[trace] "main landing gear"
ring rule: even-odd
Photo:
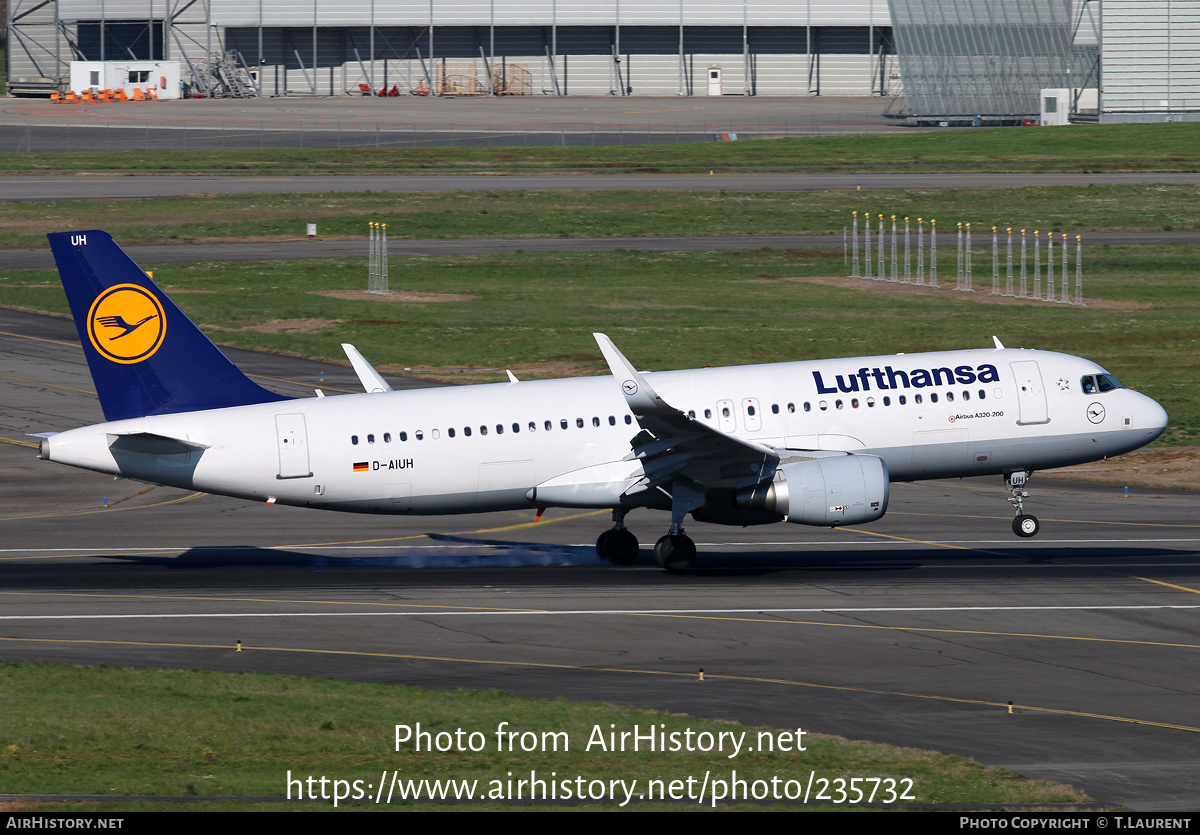
[[[654,549],[655,560],[660,566],[668,571],[684,571],[691,567],[696,557],[696,546],[692,539],[685,534],[681,527],[677,528],[673,527],[672,532],[660,538],[656,543]]]
[[[1012,524],[1013,531],[1018,537],[1027,538],[1036,536],[1040,529],[1040,523],[1036,517],[1024,513],[1023,500],[1030,495],[1022,489],[1027,482],[1030,474],[1024,470],[1005,475],[1005,482],[1010,491],[1011,495],[1008,501],[1013,504],[1016,514]]]
[[[613,509],[613,517],[614,527],[600,534],[596,543],[597,554],[602,558],[607,559],[618,565],[627,565],[633,563],[637,558],[639,551],[639,543],[635,535],[624,527],[623,520],[627,512],[623,509]]]
[[[596,543],[596,551],[599,556],[618,565],[629,565],[638,558],[639,544],[637,539],[623,524],[627,509],[613,509],[614,527],[600,534]],[[658,565],[670,572],[685,571],[693,565],[697,553],[694,541],[683,532],[681,520],[673,523],[669,533],[658,540],[654,547],[654,557]]]

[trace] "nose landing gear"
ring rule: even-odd
[[[1031,474],[1025,471],[1018,471],[1005,476],[1006,485],[1012,494],[1008,500],[1014,507],[1016,515],[1012,524],[1013,531],[1018,537],[1029,538],[1037,535],[1040,530],[1040,521],[1034,516],[1025,514],[1022,501],[1030,495],[1022,489],[1026,483]]]

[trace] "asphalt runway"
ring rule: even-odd
[[[1196,613],[1200,604],[1200,501],[1194,494],[1085,486],[1035,477],[1028,507],[1044,521],[1041,537],[1016,540],[1000,479],[895,484],[887,517],[868,527],[831,530],[779,525],[745,529],[689,524],[701,555],[695,571],[668,576],[644,555],[632,568],[601,565],[591,547],[608,514],[553,509],[538,523],[530,510],[463,517],[371,517],[260,505],[122,481],[37,460],[29,432],[59,430],[101,419],[70,321],[3,311],[0,317],[0,531],[0,657],[7,659],[282,672],[444,687],[497,688],[525,695],[608,701],[930,748],[1073,784],[1099,799],[1141,811],[1196,810],[1200,786]],[[230,355],[262,384],[299,397],[320,385],[331,395],[358,389],[349,368],[239,351]],[[647,547],[668,527],[665,514],[632,512],[628,524]]]
[[[371,147],[412,148],[473,147],[591,146],[715,141],[731,135],[745,139],[907,132],[918,130],[883,114],[901,106],[884,98],[776,97],[410,97],[381,98],[346,96],[329,98],[289,97],[58,105],[47,100],[13,99],[0,103],[0,150],[12,152],[102,150],[120,151]]]

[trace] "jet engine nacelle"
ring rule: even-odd
[[[839,525],[867,523],[881,518],[886,511],[889,494],[889,478],[886,463],[882,458],[872,455],[849,454],[841,456],[792,462],[779,465],[773,479],[736,491],[735,506],[739,509],[781,514],[786,521],[799,524],[834,527]]]

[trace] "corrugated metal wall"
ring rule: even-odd
[[[887,0],[748,0],[736,3],[725,0],[686,0],[679,2],[644,3],[633,0],[463,0],[374,0],[305,0],[295,3],[263,2],[261,26],[312,26],[315,15],[320,26],[386,26],[419,25],[451,26],[474,25],[519,26],[558,25],[562,26],[613,25],[618,22],[623,26],[715,26],[742,25],[744,19],[750,26],[889,26]],[[223,26],[259,26],[259,4],[242,0],[210,0],[213,22]],[[59,0],[65,4],[99,7],[99,0]],[[141,0],[143,10],[148,0]]]
[[[530,69],[533,94],[610,95],[678,95],[681,86],[678,27],[621,27],[619,62],[614,60],[617,34],[612,26],[558,26],[556,37],[549,26],[495,28],[495,64],[518,64]],[[485,57],[492,56],[488,26],[434,27],[432,65],[428,27],[377,27],[372,75],[369,27],[318,29],[316,95],[340,95],[374,79],[375,88],[398,86],[402,92],[415,90],[436,63],[452,71],[473,67],[482,84],[487,74]],[[750,27],[748,40],[751,95],[807,95],[811,91],[804,27]],[[817,67],[820,94],[866,96],[878,91],[877,60],[871,57],[869,32],[862,28],[832,27],[821,32]],[[747,61],[743,54],[741,26],[735,27],[684,27],[683,94],[706,95],[708,68],[721,67],[724,94],[743,94]],[[314,86],[312,28],[268,28],[264,30],[263,94],[311,94]],[[258,28],[227,28],[227,47],[239,50],[251,67],[258,62]],[[557,89],[551,69],[552,44],[556,40]]]
[[[1166,115],[1167,111],[1200,110],[1200,2],[1196,0],[1106,0],[1102,5],[1102,56],[1104,81],[1102,107],[1104,113],[1122,112]]]

